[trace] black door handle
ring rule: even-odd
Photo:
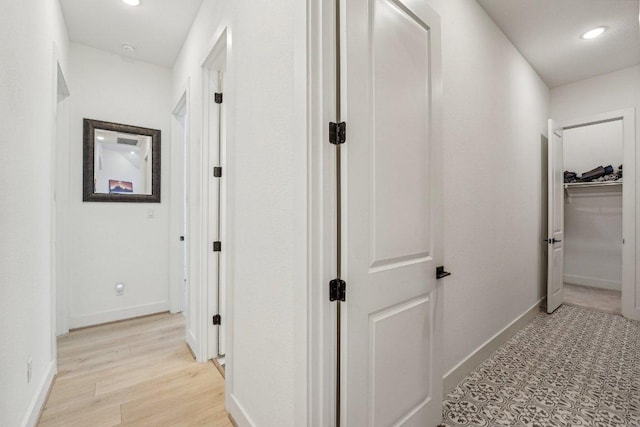
[[[552,238],[550,239],[544,239],[544,241],[550,244],[559,243],[563,241],[558,239]]]
[[[444,266],[438,266],[436,269],[436,279],[441,279],[443,278],[451,275],[451,273],[444,270]]]

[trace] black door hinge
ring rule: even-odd
[[[217,166],[213,168],[213,176],[216,177],[222,177],[222,167]]]
[[[216,252],[220,252],[221,250],[221,242],[219,241],[214,241],[213,244],[213,251]]]
[[[179,239],[180,241],[184,241],[185,240],[185,236],[180,236]]]
[[[337,278],[330,281],[330,301],[346,301],[346,282],[338,278]]]
[[[212,321],[213,325],[221,325],[221,316],[218,314],[217,314],[212,317]]]
[[[214,93],[214,102],[217,104],[221,104],[223,101],[223,94],[221,93]]]
[[[441,279],[443,278],[451,275],[451,273],[444,270],[444,266],[437,266],[436,271],[436,279]]]
[[[339,145],[346,141],[346,122],[334,123],[336,122],[329,122],[329,140],[331,144]]]

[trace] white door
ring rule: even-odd
[[[209,163],[208,171],[210,175],[209,196],[209,235],[212,246],[208,266],[208,314],[208,359],[215,358],[224,355],[225,328],[224,297],[224,291],[221,278],[221,254],[225,249],[225,244],[222,240],[222,221],[221,217],[222,209],[222,182],[225,172],[222,163],[222,149],[224,106],[224,98],[222,82],[222,72],[214,70],[209,70],[208,101],[209,105],[208,109]],[[218,317],[214,323],[214,316]],[[216,171],[219,167],[223,169]]]
[[[226,312],[226,283],[222,259],[224,254],[220,253],[218,257],[218,281],[217,308],[222,320],[218,328],[218,356],[224,356],[226,352],[226,321],[227,317]],[[224,231],[223,227],[225,223],[224,218],[225,189],[224,184],[226,175],[224,173],[218,180],[218,236],[219,240],[224,240]],[[225,121],[225,103],[218,104],[218,150],[217,157],[218,165],[223,166],[224,160],[223,150],[226,130],[224,125]],[[224,93],[223,75],[223,71],[218,71],[217,75],[218,81],[218,92]]]
[[[439,16],[422,0],[350,0],[346,3],[346,114],[345,173],[345,212],[346,252],[344,260],[343,278],[346,282],[344,361],[342,418],[345,426],[436,426],[441,420],[442,378],[440,351],[442,347],[442,281],[436,282],[436,266],[442,262],[442,147],[440,127],[441,116],[440,33]]]
[[[564,218],[564,194],[563,185],[564,181],[563,166],[563,131],[553,120],[549,120],[548,129],[548,230],[547,238],[548,252],[547,299],[547,312],[552,314],[563,302],[563,262]]]

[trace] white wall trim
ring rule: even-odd
[[[565,274],[563,280],[565,283],[572,284],[589,287],[612,290],[620,291],[622,285],[621,281],[615,281],[598,278],[594,277],[590,277],[577,275]]]
[[[228,396],[229,397],[226,401],[226,408],[228,413],[232,415],[233,419],[237,424],[239,426],[257,426],[248,415],[246,410],[238,401],[236,397],[233,393],[229,393]]]
[[[142,316],[169,311],[169,301],[161,301],[158,302],[134,306],[113,310],[96,313],[81,315],[71,315],[69,321],[70,328],[77,328],[95,325]]]
[[[29,406],[24,419],[21,425],[24,427],[33,427],[37,425],[52,386],[57,370],[57,359],[54,359],[49,365],[47,372],[42,382],[40,383],[38,391],[35,395]]]
[[[496,350],[506,342],[525,326],[540,312],[540,303],[545,298],[542,298],[522,314],[480,346],[457,365],[444,375],[443,380],[443,395],[447,394],[457,386],[465,377],[485,360]]]
[[[308,109],[308,208],[308,295],[308,359],[307,388],[308,408],[307,425],[317,427],[333,425],[335,418],[335,306],[327,297],[327,285],[335,272],[336,223],[335,212],[335,156],[328,143],[328,122],[335,119],[335,96],[336,92],[335,59],[335,1],[309,0],[307,47],[309,104]]]
[[[192,331],[187,330],[186,333],[186,338],[187,344],[189,347],[194,356],[196,355],[197,344],[196,339]]]

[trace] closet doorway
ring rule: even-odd
[[[640,318],[640,305],[639,294],[635,281],[635,138],[633,109],[607,113],[594,117],[560,124],[550,121],[549,130],[549,231],[547,239],[549,258],[547,312],[552,312],[563,303],[619,314],[636,319]]]
[[[206,281],[203,313],[206,313],[206,359],[213,361],[224,376],[228,319],[226,308],[227,296],[227,265],[230,241],[227,232],[227,177],[228,173],[226,161],[227,113],[229,94],[225,92],[225,74],[227,70],[227,31],[223,30],[202,66],[203,74],[204,122],[204,139],[207,152],[203,159],[208,176],[206,183],[207,211],[205,219],[208,245],[205,272]]]

